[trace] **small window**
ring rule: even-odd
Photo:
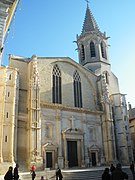
[[[6,135],[5,138],[5,142],[9,141],[8,140]]]
[[[10,92],[8,92],[8,98],[10,96]]]
[[[109,79],[107,71],[105,74],[106,82],[108,85],[109,83]]]
[[[7,111],[6,117],[8,118],[9,115]]]
[[[11,80],[11,73],[9,76],[9,80]]]

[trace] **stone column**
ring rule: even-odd
[[[88,151],[88,140],[86,134],[88,134],[87,130],[87,126],[86,117],[84,113],[83,115],[83,131],[84,135],[83,133],[83,139],[81,140],[82,142],[82,166],[86,166],[86,168],[89,162]]]
[[[62,136],[61,135],[62,131],[62,127],[60,126],[62,126],[61,122],[62,124],[61,119],[59,115],[60,114],[60,110],[58,115],[58,109],[56,112],[56,117],[58,125],[58,127],[57,131],[58,135],[57,138],[58,136],[58,165],[61,169],[62,168],[64,167],[64,160],[62,154],[62,148],[63,150],[62,143]]]
[[[81,139],[81,144],[80,142],[81,148],[81,167],[85,167],[85,146],[84,148],[85,144],[84,146],[84,141],[85,140]]]
[[[63,139],[64,145],[63,143],[64,148],[63,146],[64,151],[64,155],[65,163],[64,161],[65,168],[68,168],[68,164],[67,155],[67,143],[66,138],[64,132],[63,133]]]

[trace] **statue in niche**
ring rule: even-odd
[[[50,125],[46,126],[46,130],[45,135],[47,138],[52,138],[52,127],[53,126]]]
[[[49,138],[49,132],[50,130],[48,126],[46,128],[46,133],[45,133],[47,138]]]

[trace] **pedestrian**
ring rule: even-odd
[[[57,179],[62,180],[63,176],[62,177],[61,169],[58,167],[56,171],[56,180],[59,180]]]
[[[33,164],[31,167],[31,171],[35,171],[35,166]]]
[[[42,175],[40,180],[45,180],[43,176]]]
[[[36,176],[35,170],[31,170],[31,172],[32,180],[34,180]]]
[[[111,176],[111,180],[126,180],[124,179],[128,180],[128,176],[124,171],[123,173],[121,165],[122,164],[118,163],[115,170],[113,171]]]
[[[56,180],[58,180],[58,169],[57,167],[56,174]]]
[[[10,166],[4,177],[4,180],[13,180],[13,175],[12,170],[13,172],[13,168],[14,167]]]
[[[109,173],[109,168],[105,168],[105,169],[102,175],[102,180],[110,180],[111,178],[110,174]]]
[[[110,166],[110,169],[111,175],[112,173],[115,169],[115,167],[112,163]]]
[[[18,171],[19,165],[17,163],[16,166],[14,169],[14,180],[18,180],[19,179],[19,175]]]
[[[132,173],[133,177],[133,180],[135,180],[135,176],[134,172],[135,174],[134,169],[134,162],[132,161],[130,165],[130,169]]]

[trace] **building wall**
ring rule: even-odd
[[[6,67],[1,67],[0,70],[0,75],[1,73],[0,80],[0,87],[2,87],[4,88],[1,88],[0,95],[2,97],[0,103],[0,117],[1,121],[0,125],[1,131],[0,136],[1,141],[0,145],[1,147],[0,156],[1,158],[0,159],[1,165],[0,163],[0,168],[3,166],[2,163],[7,162],[12,164],[13,162],[17,160],[17,129],[18,109],[18,99],[19,83],[18,74],[17,70],[12,68]],[[9,164],[6,165],[9,166]]]
[[[73,140],[75,141],[79,140],[81,141],[80,152],[78,149],[78,160],[80,157],[79,165],[80,167],[85,166],[87,167],[90,162],[91,164],[90,157],[90,151],[98,152],[97,162],[96,162],[99,166],[101,163],[101,154],[103,153],[102,144],[102,135],[101,124],[100,113],[98,112],[93,113],[87,110],[84,112],[78,109],[79,110],[68,108],[63,109],[63,107],[52,106],[51,108],[47,108],[47,104],[42,104],[41,117],[41,125],[42,129],[41,131],[42,135],[41,137],[43,150],[44,149],[48,151],[52,151],[51,147],[46,147],[47,144],[52,144],[56,150],[56,154],[58,155],[59,160],[60,156],[64,163],[65,168],[66,166],[66,161],[68,161],[68,157],[64,155],[68,153],[66,148],[68,139],[69,140]],[[57,162],[57,159],[53,158],[55,159],[54,167]],[[58,163],[62,165],[63,168],[63,166],[60,160]],[[96,149],[94,149],[94,146],[96,146]],[[85,162],[84,159],[84,155],[85,157]]]
[[[129,102],[128,106],[129,104],[128,116],[129,114],[129,124],[131,139],[131,143],[133,151],[133,156],[132,160],[135,160],[135,108],[132,108],[131,104]]]
[[[40,78],[40,82],[41,86],[40,88],[41,94],[41,101],[45,101],[51,103],[52,101],[52,73],[53,67],[56,63],[58,65],[61,72],[62,82],[62,104],[65,105],[72,107],[74,107],[74,99],[73,80],[73,75],[75,71],[76,69],[80,75],[82,88],[82,93],[83,107],[86,108],[90,109],[95,110],[96,98],[96,79],[97,79],[95,75],[89,73],[89,72],[78,66],[78,64],[73,62],[72,60],[68,58],[62,59],[52,59],[54,58],[48,59],[42,59],[38,58],[38,66]]]

